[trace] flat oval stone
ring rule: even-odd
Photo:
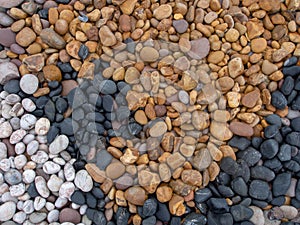
[[[10,135],[11,135],[13,131],[12,127],[9,122],[6,121],[6,122],[1,123],[0,126],[0,137],[1,139],[10,137]]]
[[[126,169],[124,165],[121,162],[117,161],[113,163],[111,163],[111,164],[107,166],[106,171],[106,176],[110,178],[111,179],[116,179],[120,177],[125,173],[125,169]]]
[[[32,94],[36,92],[37,91],[39,82],[37,76],[36,76],[32,74],[26,74],[21,78],[20,82],[20,86],[21,90],[27,94]]]
[[[67,148],[69,144],[69,140],[67,136],[65,135],[59,135],[59,136],[55,138],[55,139],[49,146],[49,152],[52,154],[59,154],[59,153]]]
[[[27,133],[25,130],[21,129],[19,130],[17,130],[12,133],[10,137],[10,143],[12,144],[16,144],[16,143],[20,142]]]
[[[144,189],[141,187],[136,186],[128,188],[125,192],[125,196],[126,200],[135,205],[140,205],[141,207],[144,203],[146,199],[146,193]]]
[[[36,105],[35,104],[31,99],[27,98],[26,98],[22,100],[22,105],[24,109],[28,112],[32,112],[36,109]]]
[[[145,48],[144,46],[140,52],[140,55],[141,59],[145,62],[154,62],[159,59],[159,54],[157,50],[155,48],[146,46]]]
[[[4,85],[4,84],[8,82],[9,80],[14,79],[19,77],[19,72],[18,68],[14,63],[8,62],[2,62],[4,63],[0,63],[0,84]]]
[[[20,127],[25,130],[29,130],[33,128],[37,120],[37,119],[34,115],[30,114],[26,114],[22,116],[20,122]]]
[[[244,96],[243,97],[241,103],[245,106],[249,108],[251,108],[255,106],[260,96],[260,92],[259,90],[255,90],[253,91],[248,93]]]
[[[45,179],[41,176],[37,176],[35,179],[35,183],[36,189],[40,195],[44,198],[48,198],[50,194],[50,192],[47,186]]]
[[[278,109],[283,110],[287,105],[287,101],[284,95],[279,91],[274,91],[276,92],[273,92],[271,96],[272,96],[271,101],[272,105]]]
[[[230,130],[235,134],[241,136],[248,137],[253,135],[254,133],[253,128],[249,125],[245,123],[241,122],[232,122],[229,127]]]
[[[154,126],[151,127],[149,133],[151,137],[159,137],[166,133],[167,129],[167,126],[165,122],[161,121],[160,121],[156,123],[155,122]]]
[[[50,121],[46,118],[41,118],[36,122],[35,127],[35,131],[37,135],[46,135],[48,132],[50,128]]]
[[[59,217],[59,221],[60,223],[64,223],[66,222],[76,224],[80,223],[81,219],[81,216],[77,210],[69,208],[65,208],[60,212]]]
[[[93,181],[91,177],[86,170],[81,170],[77,172],[74,182],[76,186],[77,187],[84,192],[88,192],[92,190],[93,186]]]
[[[10,28],[4,28],[0,29],[0,44],[6,47],[10,47],[10,45],[14,44],[16,41],[16,34],[13,32],[12,32]],[[2,18],[3,19],[2,15],[4,14],[0,13],[0,15]],[[10,16],[9,18],[11,19]],[[5,13],[4,15],[6,15]]]
[[[64,39],[52,29],[50,28],[46,28],[41,31],[40,36],[43,42],[52,47],[56,49],[61,49],[65,47],[66,43]]]
[[[191,58],[199,60],[204,58],[208,55],[210,48],[210,44],[208,39],[206,38],[199,38],[201,39],[193,40],[191,42],[191,49],[188,53],[188,54]]]
[[[11,201],[4,203],[0,205],[0,213],[1,211],[0,217],[0,221],[4,222],[10,220],[14,215],[16,211],[16,203],[15,203]]]

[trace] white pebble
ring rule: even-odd
[[[2,114],[1,112],[2,117],[6,119],[10,119],[12,116],[10,113],[12,108],[13,107],[7,104],[3,104],[5,105],[2,105]]]
[[[50,211],[54,209],[55,209],[55,208],[54,204],[50,202],[46,202],[46,205],[45,206],[48,211]]]
[[[33,128],[37,120],[37,119],[34,115],[30,114],[26,114],[22,116],[20,121],[20,125],[22,129],[27,130],[29,130]]]
[[[67,181],[73,181],[75,178],[75,170],[72,164],[68,162],[64,167],[64,175]]]
[[[25,74],[25,75],[21,77],[20,82],[20,86],[21,90],[27,94],[31,94],[35,93],[38,88],[39,81],[38,80],[37,76],[36,76],[32,74]]]
[[[0,162],[0,169],[4,171],[5,172],[6,172],[10,169],[11,165],[10,160],[8,159],[2,159]]]
[[[54,162],[62,166],[64,166],[66,163],[64,159],[58,157],[54,157],[56,158],[53,158],[53,162]]]
[[[46,162],[49,158],[48,154],[46,152],[42,151],[37,151],[37,153],[35,155],[31,156],[31,160],[39,164],[42,164]]]
[[[42,144],[46,144],[47,142],[47,136],[43,135],[38,135],[36,138],[39,143]]]
[[[81,170],[79,171],[78,171],[75,177],[75,178],[74,182],[77,187],[84,192],[88,192],[92,190],[93,186],[93,181],[91,177],[86,170]]]
[[[13,129],[13,130],[17,130],[20,129],[20,119],[18,117],[14,117],[10,119],[10,123]]]
[[[4,99],[10,94],[8,92],[4,91],[3,90],[0,94],[0,98],[3,99]]]
[[[25,130],[21,129],[18,130],[13,132],[10,137],[10,142],[11,144],[15,144],[21,141],[26,134],[27,132]]]
[[[22,169],[26,164],[27,163],[27,159],[25,155],[19,155],[15,157],[14,160],[15,167],[18,169]]]
[[[31,214],[34,210],[34,205],[33,200],[28,200],[26,201],[25,201],[22,207],[23,211],[27,214]]]
[[[43,171],[47,174],[54,174],[60,171],[61,168],[60,165],[57,164],[51,161],[46,161],[48,162],[44,163],[43,167]]]
[[[1,197],[1,201],[3,202],[6,202],[11,201],[17,203],[18,201],[19,200],[15,197],[11,196],[10,192],[8,192],[4,193]]]
[[[60,188],[64,181],[56,175],[51,175],[49,180],[47,182],[47,187],[48,187],[50,191],[54,192],[58,192]]]
[[[21,99],[20,96],[19,96],[16,94],[8,94],[10,95],[6,96],[5,101],[7,104],[12,105],[16,104],[16,103],[20,102]]]
[[[0,221],[2,221],[2,222],[10,220],[14,215],[16,210],[16,205],[15,203],[10,201],[11,202],[7,202],[0,205]]]
[[[2,139],[10,137],[10,135],[11,135],[13,131],[12,127],[10,123],[6,121],[6,122],[1,123],[0,126],[0,138]]]
[[[49,223],[52,223],[58,221],[59,217],[59,212],[56,208],[55,210],[51,210],[48,214],[47,219]]]
[[[22,103],[16,103],[11,109],[9,112],[9,116],[10,115],[13,117],[17,116],[18,117],[22,116],[24,113],[25,112],[21,104]]]
[[[15,150],[16,154],[23,154],[25,151],[26,147],[24,143],[22,142],[20,142],[15,145]]]
[[[4,183],[1,185],[0,186],[0,195],[4,194],[5,192],[9,191],[9,187],[8,184]]]
[[[74,193],[75,189],[75,185],[71,182],[66,182],[62,184],[59,191],[59,195],[60,197],[70,199],[71,195]]]
[[[24,109],[28,112],[32,112],[36,109],[36,105],[35,104],[31,99],[27,98],[26,98],[22,100],[22,105]]]
[[[79,210],[79,212],[82,216],[83,215],[85,214],[88,207],[87,205],[82,205]]]
[[[46,204],[46,199],[43,198],[39,196],[37,196],[36,198],[35,196],[34,203],[34,209],[37,211],[41,210]]]
[[[58,197],[55,202],[55,207],[57,208],[61,208],[65,206],[68,202],[68,199],[60,197]]]
[[[41,196],[45,198],[49,197],[50,193],[48,187],[47,187],[45,179],[41,176],[37,176],[35,179],[35,184],[37,191]]]
[[[35,171],[31,169],[28,169],[24,171],[22,175],[23,179],[23,182],[27,184],[32,184],[30,183],[34,182],[35,177],[36,175]]]
[[[6,145],[2,142],[0,142],[0,160],[7,158],[7,149]]]
[[[38,141],[34,140],[33,140],[27,144],[26,151],[28,155],[34,155],[37,151],[39,149],[39,145]]]
[[[27,216],[26,213],[25,213],[21,211],[19,212],[17,212],[13,217],[13,221],[15,221],[17,223],[22,224],[25,220]]]
[[[10,186],[10,188],[9,188],[11,196],[18,197],[24,194],[25,192],[25,184],[21,183],[19,184]]]
[[[23,143],[27,145],[28,144],[35,139],[35,136],[32,134],[26,134],[22,141]]]
[[[67,136],[65,135],[59,135],[59,137],[58,135],[50,145],[49,148],[49,152],[52,154],[59,154],[59,153],[67,148],[69,144],[69,140]]]
[[[46,135],[48,132],[50,128],[50,121],[46,118],[41,118],[38,120],[37,121],[35,125],[35,131],[37,135]]]

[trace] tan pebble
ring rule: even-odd
[[[23,20],[19,20],[13,23],[10,28],[12,31],[16,33],[20,31],[25,25],[25,20],[21,19]]]
[[[140,110],[136,111],[136,112],[134,116],[135,119],[139,124],[144,125],[148,123],[148,120],[146,116],[144,111],[143,110]]]
[[[239,57],[233,59],[228,63],[228,67],[229,75],[233,78],[235,78],[240,75],[244,72],[244,66],[241,58]]]
[[[227,122],[230,118],[230,113],[228,111],[224,110],[217,110],[213,112],[213,119],[219,122]]]
[[[202,184],[202,176],[200,172],[196,170],[188,169],[190,170],[184,170],[181,175],[181,178],[184,183],[194,186],[196,186],[200,187]]]
[[[26,65],[28,70],[34,72],[36,72],[41,71],[45,64],[45,60],[43,54],[36,54],[27,57],[23,59],[23,63]]]
[[[59,18],[59,14],[57,10],[57,8],[49,8],[48,15],[48,20],[50,24],[54,25],[58,19]]]
[[[230,42],[235,42],[237,41],[239,37],[239,33],[236,29],[232,28],[228,30],[225,34],[225,39]]]
[[[220,172],[220,168],[216,162],[211,162],[213,163],[209,166],[208,170],[211,183],[213,181],[214,181]]]
[[[85,165],[85,168],[94,181],[95,181],[99,183],[103,183],[105,181],[106,177],[106,176],[104,171],[100,170],[96,164],[89,163]]]
[[[69,55],[76,59],[80,59],[80,58],[78,54],[81,44],[82,43],[76,40],[74,40],[70,42],[66,45],[66,50]]]
[[[137,0],[128,0],[126,1],[122,4],[121,4],[120,8],[123,13],[127,15],[133,14],[131,13],[133,12],[136,2],[137,4]]]
[[[167,130],[167,126],[165,122],[161,121],[160,121],[158,122],[157,122],[150,128],[149,133],[151,137],[159,137],[163,135]]]
[[[157,50],[151,47],[144,47],[140,52],[140,56],[143,61],[148,62],[154,62],[159,58],[159,54]]]
[[[55,23],[55,30],[58,34],[63,35],[67,33],[68,31],[68,22],[66,20],[62,19],[58,19]]]
[[[130,67],[126,70],[125,75],[125,77],[124,78],[127,83],[132,84],[138,84],[139,82],[140,72],[134,67]]]
[[[105,172],[106,176],[111,179],[116,179],[123,175],[125,172],[125,167],[120,161],[116,161],[114,162],[113,162],[106,167]]]
[[[36,38],[36,34],[33,31],[33,30],[27,27],[23,28],[16,36],[16,41],[20,46],[25,47],[29,46]]]
[[[234,150],[228,145],[223,145],[219,147],[222,153],[223,153],[223,157],[230,157],[234,160],[236,160],[236,156]]]
[[[259,37],[262,33],[263,35],[264,29],[262,22],[252,19],[254,20],[249,21],[246,23],[247,31],[248,36],[250,40],[254,38]]]
[[[269,76],[269,79],[273,81],[279,81],[283,79],[284,75],[282,72],[283,71],[278,70],[276,71]]]
[[[140,107],[145,107],[147,102],[148,97],[149,99],[149,94],[147,93],[139,93],[131,90],[127,92],[126,99],[129,104],[128,105],[129,109],[131,110],[135,110],[139,108]],[[147,111],[145,108],[145,112],[148,117]],[[153,110],[155,113],[154,109]],[[149,119],[151,119],[150,117]]]
[[[136,186],[128,188],[125,192],[125,197],[127,201],[135,205],[139,205],[139,206],[143,205],[146,199],[146,193],[144,189],[140,187]]]
[[[116,38],[112,32],[109,28],[108,26],[102,26],[99,31],[99,34],[100,40],[103,45],[108,47],[111,46],[115,45],[117,43],[117,39]]]
[[[138,160],[139,156],[139,152],[136,149],[132,148],[133,149],[129,148],[126,148],[125,152],[124,152],[123,156],[120,157],[120,161],[125,165],[129,165],[134,163]]]
[[[223,59],[225,55],[224,52],[220,51],[215,51],[211,52],[208,56],[207,61],[210,63],[216,64],[220,63]]]
[[[233,133],[237,135],[242,136],[248,137],[253,135],[253,128],[249,125],[245,123],[241,122],[231,122],[230,126],[229,127],[229,128]]]
[[[82,78],[91,79],[91,81],[94,77],[94,72],[95,64],[91,62],[85,61],[84,62],[82,65],[81,69],[80,69],[78,74],[78,78]]]
[[[251,47],[252,51],[256,53],[260,53],[264,51],[265,51],[265,50],[267,46],[267,41],[263,38],[258,38],[251,40]]]
[[[133,225],[141,225],[142,223],[142,218],[137,214],[135,214],[132,219],[132,221]]]
[[[169,209],[171,214],[179,216],[183,215],[185,212],[184,200],[183,197],[174,194],[171,199],[169,203]]]
[[[185,158],[178,152],[177,152],[173,154],[168,158],[167,159],[167,163],[170,167],[173,170],[177,169],[177,168],[182,166],[184,164],[185,160]]]
[[[223,77],[222,77],[216,81],[216,87],[220,90],[224,92],[226,92],[230,90],[231,90],[231,87],[232,89],[234,85],[234,81],[231,77],[225,76]]]
[[[123,32],[127,32],[131,31],[131,21],[130,16],[129,16],[125,14],[124,14],[120,16],[119,20],[120,28]]]
[[[213,136],[219,140],[224,141],[229,140],[231,138],[233,134],[232,133],[229,129],[227,124],[225,123],[214,121],[212,121],[210,127],[210,131]]]
[[[171,188],[168,186],[161,186],[157,188],[156,194],[158,201],[160,201],[162,203],[170,201],[171,197],[172,199],[173,192],[172,188]]]
[[[44,76],[46,80],[51,81],[61,81],[62,77],[61,71],[60,70],[57,66],[53,65],[48,65],[43,68],[43,70]]]
[[[262,64],[262,72],[267,75],[269,75],[273,73],[278,70],[278,69],[277,65],[274,64],[267,60],[264,60]]]
[[[81,68],[82,64],[83,63],[79,60],[75,59],[71,59],[70,62],[71,65],[74,70],[78,72]]]
[[[170,15],[171,17],[172,11],[172,7],[170,5],[166,4],[163,4],[161,5],[153,11],[153,15],[156,19],[161,20],[169,17]]]
[[[59,15],[59,19],[63,19],[67,21],[69,23],[74,19],[74,15],[72,11],[70,10],[66,10],[68,9],[61,11]]]
[[[138,181],[139,185],[141,185],[149,194],[155,193],[156,190],[161,181],[159,176],[158,174],[154,172],[150,172],[145,170],[142,170],[138,172]]]
[[[43,88],[39,88],[33,95],[34,97],[38,97],[46,95],[50,93],[50,89],[47,87]]]
[[[260,92],[257,88],[257,90],[255,90],[246,94],[247,95],[244,95],[241,101],[241,103],[245,106],[249,108],[253,108],[256,104],[258,100],[260,97]]]

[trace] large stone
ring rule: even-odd
[[[14,79],[19,77],[19,74],[18,67],[14,64],[10,62],[4,62],[0,64],[0,84],[5,85],[9,80]]]
[[[11,201],[7,201],[9,202],[2,203],[0,206],[0,221],[4,222],[10,220],[14,215],[16,211],[16,203],[15,203]]]

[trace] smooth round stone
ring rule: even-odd
[[[33,224],[41,223],[47,216],[47,214],[45,213],[36,212],[32,213],[29,217],[30,222],[35,223]]]
[[[48,187],[50,191],[54,192],[58,192],[60,188],[64,181],[56,175],[51,175],[51,176],[47,183],[47,187]]]
[[[286,194],[290,186],[291,182],[291,174],[289,173],[280,173],[282,174],[277,175],[273,182],[272,189],[273,194],[275,197],[279,196],[284,195]]]
[[[264,134],[265,138],[273,138],[277,133],[278,135],[279,129],[278,131],[278,126],[276,125],[271,125],[267,127],[266,127],[264,131]]]
[[[20,184],[14,185],[12,185],[9,189],[11,196],[18,197],[24,194],[25,192],[25,184],[21,183]]]
[[[23,182],[27,184],[29,184],[33,182],[34,182],[35,177],[36,175],[35,171],[31,169],[28,169],[24,171],[22,175],[23,175]]]
[[[67,148],[69,144],[69,140],[67,136],[65,135],[59,135],[59,136],[55,138],[53,142],[49,145],[49,152],[52,154],[59,154],[59,153]]]
[[[67,199],[70,199],[71,195],[73,194],[75,190],[75,186],[73,182],[66,182],[62,184],[59,191],[59,196]]]
[[[36,189],[41,196],[45,198],[48,198],[50,194],[50,192],[46,184],[46,183],[45,179],[41,176],[37,176],[35,179],[35,183]]]
[[[12,169],[8,171],[4,174],[4,178],[7,183],[11,185],[15,185],[21,182],[22,181],[22,177],[21,173],[17,170],[16,169]]]
[[[150,129],[149,133],[151,137],[159,137],[164,134],[165,134],[167,130],[167,126],[165,122],[161,121],[157,122],[150,128]]]
[[[37,151],[39,149],[39,145],[38,141],[34,140],[31,141],[27,144],[26,151],[28,155],[34,155]]]
[[[287,67],[295,65],[297,63],[298,59],[298,58],[294,56],[288,59],[284,62],[284,66]]]
[[[59,217],[59,221],[60,223],[69,222],[75,224],[76,224],[80,223],[81,219],[81,217],[77,210],[76,210],[69,208],[64,208],[60,213]]]
[[[265,141],[261,144],[260,149],[260,151],[263,157],[268,158],[266,159],[270,159],[272,158],[277,154],[279,149],[278,142],[276,140],[272,139],[269,139]]]
[[[93,181],[91,177],[86,170],[81,170],[76,173],[76,174],[74,182],[76,186],[77,187],[84,192],[88,192],[92,190],[93,186]]]
[[[15,214],[14,213],[13,220],[15,222],[20,224],[24,224],[23,223],[26,219],[27,216],[25,212],[20,211],[18,212]]]
[[[0,137],[1,139],[10,137],[10,135],[11,135],[13,131],[12,127],[9,122],[6,121],[6,122],[1,123],[0,126]]]
[[[14,160],[15,167],[18,169],[22,169],[25,165],[27,163],[27,159],[25,155],[19,155],[15,157]]]
[[[13,79],[13,80],[8,81],[4,86],[3,88],[7,93],[16,94],[20,91],[20,87],[19,85],[20,81],[18,80]]]
[[[6,96],[5,100],[7,104],[12,105],[16,104],[17,103],[21,100],[20,96],[19,96],[16,94],[8,94],[10,95]]]
[[[173,20],[173,25],[176,31],[181,34],[185,32],[186,32],[186,29],[187,31],[189,25],[187,21],[183,19],[179,19],[181,20]]]
[[[51,223],[58,221],[59,217],[59,210],[55,209],[53,210],[52,210],[48,213],[47,220],[50,224]]]
[[[25,75],[21,77],[20,84],[20,86],[21,90],[27,94],[32,94],[36,92],[38,88],[39,82],[38,78],[34,75],[30,74],[25,74]]]
[[[115,93],[117,91],[117,87],[115,83],[116,82],[114,82],[110,80],[106,80],[102,81],[100,85],[99,90],[102,94],[110,94],[110,95]]]
[[[180,90],[178,93],[178,97],[181,102],[185,104],[189,104],[189,96],[187,92],[183,90]]]
[[[4,222],[10,220],[14,215],[16,211],[16,204],[14,202],[10,201],[5,203],[4,203],[0,205],[0,221]]]
[[[43,166],[43,171],[48,174],[54,174],[60,171],[61,168],[60,165],[57,164],[51,161],[46,162]]]
[[[272,93],[272,97],[271,101],[272,105],[278,109],[283,110],[287,105],[287,101],[284,95],[279,91],[276,91]]]
[[[36,105],[35,104],[31,99],[27,98],[26,98],[22,100],[22,105],[24,109],[28,112],[32,112],[36,109]]]
[[[253,211],[249,208],[241,204],[237,205],[232,206],[230,211],[233,217],[234,221],[238,222],[250,219],[253,215]]]
[[[37,135],[46,135],[48,132],[50,128],[50,121],[46,118],[41,118],[38,120],[37,121],[35,125],[35,131]]]
[[[10,119],[10,123],[13,129],[16,130],[20,129],[20,119],[18,117],[14,117]]]
[[[2,142],[0,142],[0,160],[3,159],[7,158],[7,149],[6,145]]]
[[[142,48],[141,52],[140,50],[140,55],[141,59],[145,62],[155,62],[157,59],[158,61],[159,55],[158,51],[154,48],[146,46],[147,47]]]
[[[259,180],[254,180],[250,183],[249,190],[249,195],[254,198],[260,200],[266,200],[268,198],[269,194],[269,186],[267,182]]]
[[[29,130],[33,128],[37,120],[37,119],[34,115],[30,114],[26,114],[22,116],[20,122],[20,127],[25,130]]]

